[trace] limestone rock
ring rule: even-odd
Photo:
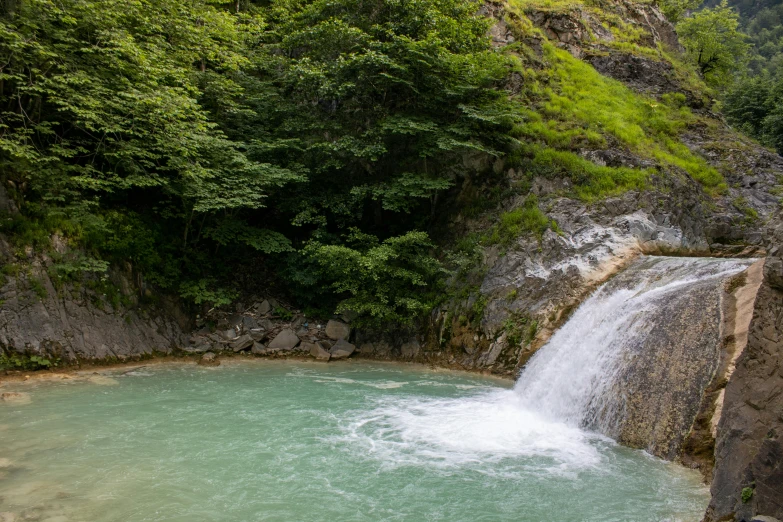
[[[235,352],[241,351],[251,347],[254,341],[253,337],[249,334],[244,334],[238,338],[230,344],[231,349]]]
[[[268,347],[270,350],[291,350],[299,344],[300,340],[292,329],[283,329],[271,342]]]
[[[715,467],[711,488],[712,498],[704,518],[705,522],[751,520],[759,520],[757,513],[762,513],[769,520],[783,520],[783,409],[783,299],[783,293],[765,280],[756,296],[752,318],[749,329],[747,345],[738,359],[724,391],[722,411],[717,427],[717,436],[715,442]],[[753,496],[746,502],[742,502],[742,489],[753,486]]]
[[[220,362],[216,354],[212,352],[206,352],[199,361],[198,364],[204,366],[219,366]]]
[[[306,343],[310,349],[309,354],[319,360],[328,361],[331,356],[330,352],[324,347],[323,343],[319,342],[313,343]]]
[[[329,338],[334,340],[338,340],[343,339],[347,340],[350,335],[351,331],[350,326],[340,321],[334,320],[329,320],[326,326],[326,333]]]
[[[342,359],[347,358],[355,352],[356,348],[353,344],[348,342],[343,339],[339,339],[330,349],[331,359]]]

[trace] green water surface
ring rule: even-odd
[[[213,369],[180,362],[86,374],[78,379],[49,382],[5,383],[0,390],[28,393],[30,401],[0,403],[0,513],[18,520],[67,521],[507,521],[699,521],[709,499],[698,474],[569,426],[542,420],[523,405],[509,383],[477,376],[392,364],[231,361]]]

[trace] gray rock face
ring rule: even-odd
[[[249,348],[253,345],[254,341],[253,337],[248,334],[244,334],[232,342],[229,346],[234,352],[238,352]]]
[[[183,351],[194,354],[202,354],[212,349],[212,343],[202,341],[194,346],[183,347]]]
[[[272,350],[291,350],[299,344],[300,340],[296,335],[294,331],[290,329],[284,329],[269,343],[268,348]]]
[[[165,299],[161,300],[165,309],[123,309],[115,311],[108,302],[97,308],[93,303],[101,296],[91,296],[89,291],[69,288],[55,289],[43,264],[37,259],[33,259],[31,268],[34,276],[47,292],[42,299],[31,290],[27,276],[23,274],[16,278],[8,278],[0,291],[0,346],[12,352],[53,356],[69,363],[78,360],[122,359],[157,353],[170,354],[175,347],[180,348],[188,346],[188,340],[182,330],[189,325],[175,305]],[[133,287],[120,272],[116,278],[127,286],[129,292],[133,293]],[[0,237],[0,256],[8,252],[7,245]]]
[[[757,296],[749,333],[747,346],[739,358],[725,390],[722,415],[718,424],[715,453],[715,469],[711,488],[712,498],[705,517],[705,522],[755,520],[754,515],[758,514],[783,520],[783,293],[766,281],[762,286]],[[743,504],[741,497],[743,488],[753,488],[753,496]]]
[[[256,305],[256,309],[259,314],[264,315],[270,313],[272,309],[272,307],[269,301],[265,300],[260,303]]]
[[[263,355],[267,353],[267,347],[261,343],[259,342],[254,342],[251,349],[251,353],[254,355]]]
[[[326,333],[329,338],[334,340],[347,339],[350,335],[351,330],[350,326],[342,322],[334,320],[329,320],[326,326]]]
[[[417,356],[421,350],[421,345],[416,339],[412,339],[404,344],[400,347],[402,357],[408,359],[413,358]]]
[[[342,359],[350,357],[354,352],[356,348],[353,344],[349,343],[343,339],[339,339],[330,350],[331,359]]]

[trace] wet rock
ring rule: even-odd
[[[327,361],[330,359],[331,355],[328,349],[326,349],[323,343],[319,342],[305,344],[309,347],[309,354],[314,357],[318,360]]]
[[[334,320],[329,320],[326,326],[326,333],[329,338],[335,340],[346,339],[350,336],[351,330],[350,326],[340,321]]]
[[[238,352],[249,348],[253,345],[254,339],[250,334],[244,334],[238,338],[229,345],[234,352]]]
[[[220,362],[217,355],[212,352],[206,352],[201,358],[198,363],[199,365],[206,366],[219,366]]]
[[[300,340],[292,329],[282,329],[278,334],[269,344],[269,349],[276,350],[291,350],[299,344]]]
[[[331,359],[342,359],[350,357],[356,349],[354,345],[348,342],[343,339],[339,339],[330,349]]]
[[[4,392],[0,394],[0,402],[12,404],[27,404],[31,402],[31,398],[29,394],[21,392]]]

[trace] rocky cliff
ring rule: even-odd
[[[763,283],[755,301],[746,347],[737,360],[736,367],[726,386],[722,409],[716,432],[715,469],[711,487],[712,498],[704,521],[751,520],[757,515],[783,519],[783,249],[783,225],[774,226],[772,236],[775,243],[765,266]]]

